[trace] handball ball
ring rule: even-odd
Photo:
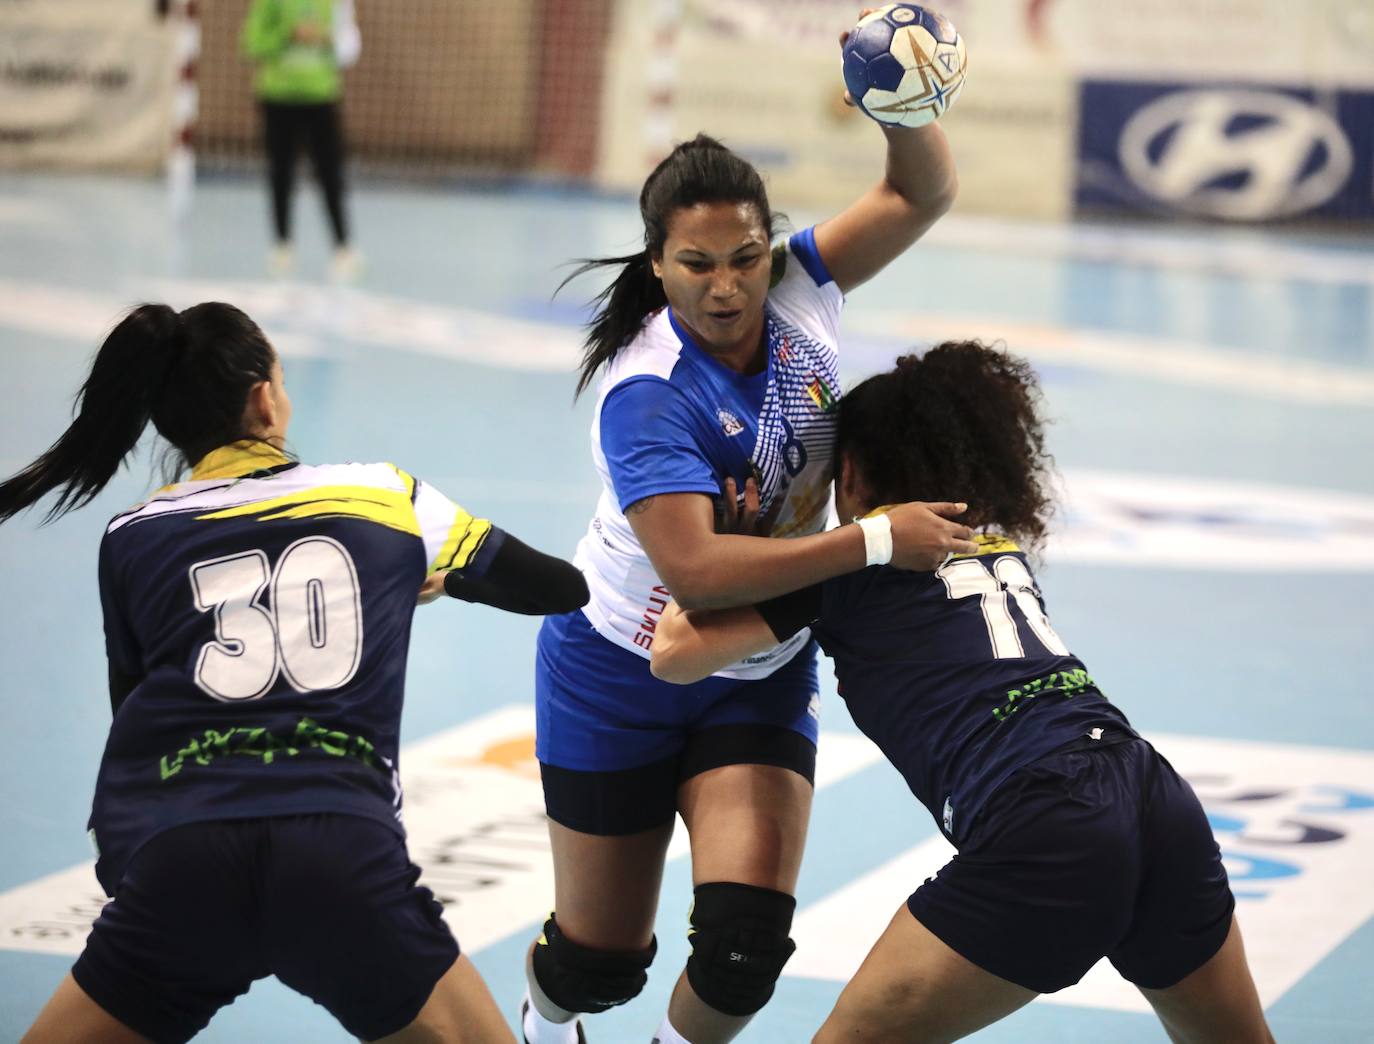
[[[947,17],[911,3],[896,3],[887,5],[861,19],[849,34],[842,51],[844,81],[851,96],[868,116],[883,124],[917,128],[938,119],[954,101],[963,86],[967,62],[964,42]]]

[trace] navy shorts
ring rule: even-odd
[[[217,1010],[248,990],[253,981],[271,975],[328,1009],[352,1035],[370,1041],[398,1031],[413,1021],[460,951],[429,889],[415,885],[420,872],[409,860],[403,839],[387,825],[355,815],[317,814],[189,824],[166,831],[145,844],[131,860],[113,898],[100,915],[72,972],[77,983],[97,1004],[127,1026],[154,1041],[186,1041],[203,1029]]]
[[[978,967],[1028,989],[1047,994],[1074,984],[1102,957],[1108,957],[1124,978],[1147,990],[1172,987],[1218,952],[1229,932],[1234,904],[1219,850],[1204,812],[1189,784],[1143,739],[1133,738],[1114,743],[1079,740],[1017,771],[989,797],[958,854],[909,898],[907,907],[921,924]]]
[[[682,780],[709,769],[732,764],[770,764],[794,770],[812,780],[814,772],[819,706],[815,643],[810,644],[767,678],[749,682],[713,676],[691,685],[674,685],[652,677],[648,660],[601,637],[581,611],[545,619],[538,639],[536,681],[536,754],[541,764],[547,812],[558,823],[583,832],[604,835],[632,834],[670,821],[676,812],[676,791]]]

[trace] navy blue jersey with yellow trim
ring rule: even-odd
[[[236,444],[208,455],[190,476],[111,521],[100,549],[99,578],[111,675],[132,686],[119,702],[100,767],[90,824],[98,852],[97,875],[111,894],[133,852],[162,830],[195,821],[320,812],[356,814],[382,821],[399,831],[398,735],[410,628],[419,588],[430,571],[455,568],[480,577],[504,536],[487,521],[473,518],[437,491],[389,464],[309,465],[294,463],[264,444]]]
[[[1100,693],[1084,667],[1053,630],[1024,553],[1004,537],[980,536],[978,554],[954,557],[934,573],[908,572],[889,567],[873,567],[820,584],[819,618],[811,631],[834,662],[841,693],[857,726],[882,749],[951,840],[962,839],[986,798],[1016,769],[1100,727],[1110,740],[1134,734],[1123,714]]]

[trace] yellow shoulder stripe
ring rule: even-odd
[[[1003,534],[980,533],[974,535],[974,540],[979,546],[978,552],[952,556],[956,558],[969,558],[1020,551],[1019,546]]]
[[[469,564],[491,529],[490,520],[476,519],[460,508],[445,541],[430,566],[430,572],[462,568]]]
[[[197,515],[196,520],[214,520],[254,516],[259,522],[314,517],[351,517],[373,522],[417,537],[421,536],[419,524],[407,493],[370,486],[335,485],[314,487],[293,493]]]
[[[393,464],[389,463],[388,464],[401,480],[405,488],[405,494],[407,498],[413,500],[416,481],[414,477],[402,469]]]

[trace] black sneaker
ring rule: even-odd
[[[523,1000],[520,1012],[521,1038],[524,1044],[529,1044],[528,1038],[524,1037],[523,1024],[530,1005],[528,1000]],[[576,1023],[577,1035],[577,1044],[587,1044],[583,1026],[579,1017]]]

